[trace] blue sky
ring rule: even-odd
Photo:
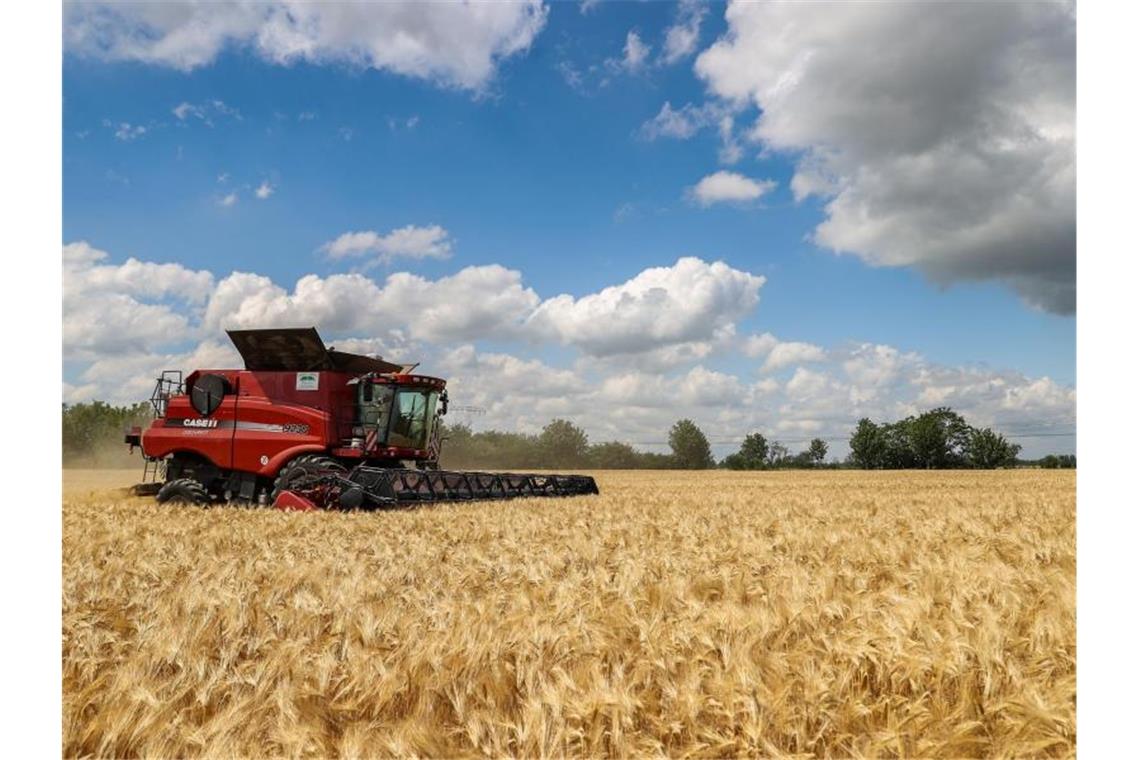
[[[1048,400],[1017,417],[1008,398],[979,401],[978,416],[1028,432],[1072,430],[1076,319],[1067,303],[1067,226],[1053,224],[1067,200],[1066,90],[1052,94],[1063,110],[1040,108],[1041,91],[1013,76],[998,90],[960,95],[1022,116],[1045,137],[1001,154],[1001,179],[1020,176],[1018,167],[1061,166],[1048,176],[1027,169],[1015,189],[1027,202],[1006,212],[994,202],[977,211],[999,178],[957,172],[990,146],[980,145],[923,181],[950,200],[910,201],[895,167],[916,157],[939,161],[960,136],[904,132],[885,149],[872,138],[901,121],[884,122],[878,94],[852,93],[838,118],[805,110],[824,96],[827,55],[850,61],[821,30],[842,31],[847,14],[827,6],[810,18],[752,20],[725,6],[607,3],[532,8],[528,45],[505,55],[476,50],[491,66],[483,77],[391,61],[382,32],[363,32],[372,53],[339,56],[343,37],[315,39],[320,51],[282,60],[236,21],[193,61],[139,50],[139,41],[174,39],[185,19],[141,19],[99,8],[64,18],[64,241],[104,252],[99,267],[119,267],[130,258],[210,273],[209,291],[233,272],[257,273],[289,293],[301,277],[360,273],[382,287],[390,275],[406,272],[433,283],[470,267],[501,266],[543,301],[565,294],[582,299],[689,256],[763,278],[754,308],[710,312],[710,324],[731,325],[735,346],[692,327],[643,348],[645,352],[704,342],[696,361],[663,363],[591,349],[585,342],[473,326],[415,336],[413,327],[334,318],[320,328],[332,338],[368,340],[393,327],[384,350],[420,351],[425,368],[494,383],[488,371],[432,358],[464,348],[577,374],[585,385],[580,408],[552,390],[548,409],[579,414],[595,435],[639,441],[680,414],[676,405],[623,423],[592,423],[590,393],[617,378],[695,378],[694,367],[739,381],[763,415],[741,424],[775,427],[792,398],[753,390],[767,378],[786,385],[800,368],[791,362],[765,372],[761,348],[740,349],[750,335],[817,347],[828,355],[803,368],[832,380],[853,414],[865,399],[845,369],[856,346],[870,344],[921,357],[922,381],[878,398],[882,415],[919,403],[933,367],[958,373],[954,392],[929,395],[970,407],[967,376],[1018,377],[1027,389],[1048,378]],[[78,303],[91,288],[65,289],[65,397],[114,396],[116,376],[209,343],[226,323],[201,316],[212,293],[190,297],[174,288],[101,294],[168,311],[187,325],[186,335],[123,345],[67,339],[68,321],[86,318]],[[328,245],[347,232],[374,231],[378,237],[406,227],[440,227],[444,246],[433,253],[330,255]],[[764,41],[750,38],[777,20],[802,36],[802,48],[823,51],[806,66],[793,52],[753,61]],[[515,413],[536,400],[525,393],[501,406],[472,391],[491,411],[479,425],[529,428],[543,420]],[[826,402],[827,411],[784,430],[787,438],[844,431],[848,414]],[[692,188],[717,172],[765,187],[755,199],[717,191],[703,199]],[[997,19],[952,18],[966,36],[975,22],[1013,36],[1035,33],[1026,19],[1000,13]],[[841,188],[798,197],[793,179],[822,164]],[[721,408],[696,398],[691,414],[712,427],[736,416],[742,399],[725,398]],[[1065,19],[1044,49],[1039,67],[1066,66]],[[900,83],[887,74],[881,99],[903,103],[922,83]],[[796,73],[799,101],[769,86],[782,67]],[[1025,68],[1003,60],[1010,45],[994,36],[992,70]],[[956,92],[981,84],[950,63],[930,75],[964,77]],[[1025,440],[1028,449],[1071,450],[1071,439]],[[878,23],[886,40],[892,29],[910,10],[899,5]],[[690,42],[666,47],[672,28],[697,30]],[[832,202],[839,197],[858,205],[858,225]],[[960,119],[963,136],[977,132],[949,107],[943,125]],[[868,70],[858,81],[874,88],[880,72]],[[687,119],[664,123],[688,104]],[[980,232],[955,236],[967,223]],[[477,288],[460,298],[484,298]]]

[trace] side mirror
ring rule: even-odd
[[[445,390],[440,397],[441,405],[440,415],[442,416],[447,414],[448,404],[448,396]]]
[[[366,381],[362,389],[362,397],[364,402],[368,403],[372,402],[373,398],[373,384]]]

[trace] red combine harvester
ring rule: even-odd
[[[159,502],[239,502],[295,510],[322,508],[369,509],[410,506],[427,502],[567,496],[599,493],[594,479],[588,476],[439,471],[440,419],[447,412],[446,380],[412,373],[416,365],[401,365],[327,348],[314,328],[227,331],[245,364],[245,369],[196,370],[183,377],[181,371],[163,371],[151,399],[157,417],[146,430],[134,428],[126,436],[126,444],[140,447],[145,458],[144,481],[134,492],[155,494]]]

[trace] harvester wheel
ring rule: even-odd
[[[347,474],[347,470],[341,463],[334,459],[318,455],[303,455],[292,460],[282,468],[274,482],[274,486],[270,499],[270,503],[276,500],[278,494],[293,487],[306,478],[324,473],[331,472],[342,475]]]
[[[209,503],[209,496],[204,486],[197,479],[183,478],[169,481],[163,485],[156,495],[156,500],[160,503],[179,503],[197,505]]]

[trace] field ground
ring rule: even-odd
[[[738,473],[600,472],[601,497],[434,507],[412,512],[353,514],[161,507],[112,489],[133,482],[138,472],[66,472],[63,509],[63,752],[64,756],[605,755],[1072,756],[1075,752],[1075,476],[1071,471]]]

